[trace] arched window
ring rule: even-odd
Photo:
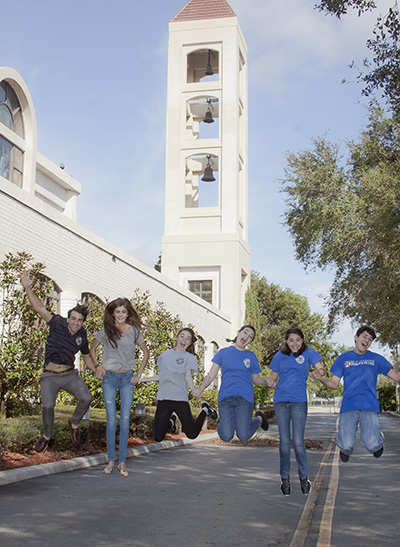
[[[218,163],[219,165],[218,157],[214,154],[195,154],[186,158],[185,181],[185,208],[210,207],[217,207],[219,203]]]
[[[217,97],[209,95],[203,95],[191,98],[186,101],[186,139],[191,140],[217,138],[219,137],[219,101]]]
[[[5,80],[0,83],[0,123],[7,127],[11,131],[20,137],[24,139],[24,133],[23,120],[20,103],[16,94],[12,87]],[[22,187],[23,154],[22,150],[16,146],[13,142],[0,134],[0,175],[18,186]]]
[[[219,52],[213,49],[205,48],[194,51],[187,56],[187,83],[192,83],[208,81],[219,81]]]

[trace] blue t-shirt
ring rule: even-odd
[[[73,336],[68,329],[67,319],[57,314],[53,314],[48,324],[50,328],[45,351],[45,365],[51,362],[57,364],[63,364],[68,365],[73,369],[75,366],[75,354],[79,351],[86,355],[89,354],[89,350],[87,336],[85,328],[81,327]]]
[[[352,350],[341,354],[335,361],[330,370],[332,374],[340,378],[343,377],[343,399],[340,412],[342,413],[354,410],[366,410],[379,412],[379,403],[376,394],[377,377],[379,373],[386,375],[392,369],[392,365],[382,356],[373,352],[369,351],[361,355]]]
[[[274,395],[274,402],[302,402],[307,401],[307,396],[306,387],[310,364],[313,366],[322,360],[322,356],[312,348],[307,347],[305,351],[296,357],[293,354],[287,355],[279,351],[273,358],[270,365],[270,369],[279,375],[278,383]]]
[[[254,396],[252,375],[260,373],[261,369],[256,356],[251,350],[237,350],[234,345],[220,349],[213,358],[212,361],[221,367],[221,385],[218,396],[218,402],[219,402],[230,396],[240,396],[252,403],[254,402]]]

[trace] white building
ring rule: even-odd
[[[171,313],[180,315],[184,323],[193,323],[206,344],[205,367],[209,368],[212,356],[239,327],[244,311],[244,293],[249,279],[249,252],[247,244],[247,91],[246,46],[235,15],[225,0],[190,0],[171,22],[169,54],[165,233],[162,250],[162,274],[151,268],[77,223],[77,200],[83,186],[60,166],[56,165],[37,150],[37,132],[34,106],[28,89],[20,74],[10,67],[0,67],[0,261],[7,253],[28,252],[46,265],[46,273],[56,284],[59,294],[59,313],[64,314],[85,294],[92,294],[102,299],[133,295],[135,288],[150,291],[152,302],[163,301]],[[215,202],[210,205],[202,203],[200,176],[205,167],[204,158],[210,163],[217,180],[213,187]],[[201,119],[208,108],[216,121],[217,134],[202,139]],[[203,82],[201,73],[206,67],[209,58],[215,74]],[[205,291],[211,282],[211,292]]]

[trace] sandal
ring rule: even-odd
[[[118,466],[118,470],[123,477],[128,477],[129,475],[127,470],[125,466],[121,466],[124,464],[119,464]]]
[[[111,474],[113,470],[114,466],[109,464],[104,468],[103,473],[106,474]]]

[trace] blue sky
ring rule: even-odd
[[[78,201],[78,222],[153,267],[160,253],[164,214],[165,136],[168,21],[185,5],[185,0],[112,0],[15,0],[2,5],[2,31],[0,35],[0,65],[14,67],[27,82],[35,107],[38,130],[38,150],[58,164],[63,163],[67,171],[82,183],[83,189]],[[314,0],[229,0],[237,15],[248,45],[249,86],[249,240],[251,251],[251,267],[272,282],[307,297],[312,311],[325,313],[322,296],[327,294],[333,276],[328,272],[307,272],[295,261],[293,245],[282,222],[284,195],[279,191],[286,151],[295,152],[310,146],[310,138],[325,134],[336,143],[356,137],[365,120],[365,110],[356,79],[357,71],[347,67],[354,60],[359,67],[368,53],[364,43],[371,35],[377,13],[359,18],[353,12],[339,21],[313,10]],[[346,323],[333,337],[334,341],[352,345],[352,329]],[[379,0],[379,12],[384,15],[393,0]]]

